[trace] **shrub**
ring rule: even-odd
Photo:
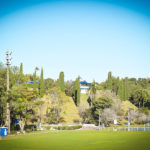
[[[81,125],[76,125],[74,126],[58,126],[58,128],[56,129],[61,130],[72,130],[79,129],[83,126]]]

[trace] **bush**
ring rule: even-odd
[[[58,126],[58,128],[56,129],[61,130],[73,130],[82,128],[82,125],[77,125],[73,126]]]
[[[37,130],[37,126],[35,125],[25,125],[24,129],[27,131],[36,131]]]
[[[24,131],[28,132],[32,132],[32,129],[27,129]]]
[[[12,125],[11,127],[11,131],[20,131],[20,127],[19,124],[15,124],[17,125]]]

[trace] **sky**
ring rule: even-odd
[[[40,68],[43,67],[44,71],[44,78],[50,78],[57,79],[61,71],[64,71],[65,75],[65,80],[75,80],[75,78],[79,76],[83,79],[91,82],[94,80],[101,82],[106,80],[108,71],[111,71],[114,76],[125,77],[145,78],[150,77],[150,1],[148,0],[71,0],[57,0],[53,1],[47,0],[0,0],[0,61],[5,63],[5,54],[6,50],[12,51],[12,66],[19,66],[22,61],[24,68],[24,73],[33,73],[36,66]]]

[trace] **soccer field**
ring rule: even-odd
[[[1,140],[0,141],[0,150],[121,150],[142,150],[146,150],[150,149],[150,132],[140,132],[136,131],[132,132],[124,131],[57,131],[52,131],[54,132],[45,133],[41,133],[33,135],[22,135],[10,136],[6,137]]]

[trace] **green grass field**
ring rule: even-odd
[[[34,135],[22,135],[10,136],[6,137],[1,140],[0,141],[0,150],[149,150],[150,148],[150,132],[140,132],[136,131],[132,132],[124,131],[57,131],[52,131],[54,132],[45,133],[41,133]]]

